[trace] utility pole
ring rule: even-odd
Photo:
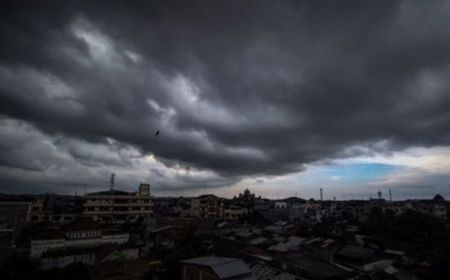
[[[320,200],[323,201],[323,190],[324,189],[320,188]]]

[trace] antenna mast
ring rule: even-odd
[[[110,179],[110,190],[112,191],[114,187],[114,181],[115,175],[116,174],[112,173]]]

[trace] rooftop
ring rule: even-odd
[[[241,276],[245,276],[250,275],[244,279],[255,279],[251,275],[251,270],[243,261],[239,259],[219,257],[199,257],[194,259],[183,260],[182,263],[187,264],[195,265],[204,266],[210,267],[217,276],[221,279],[227,279],[233,277]],[[241,279],[240,277],[235,279]]]
[[[354,259],[362,260],[366,260],[372,258],[373,254],[374,254],[375,250],[351,245],[348,245],[337,252],[338,257],[339,256],[346,257]]]
[[[76,222],[65,225],[61,227],[61,231],[67,232],[84,231],[93,231],[104,230],[105,226],[99,224],[91,221],[83,221],[79,222]]]
[[[99,195],[134,195],[134,193],[130,193],[125,191],[115,190],[106,190],[108,191],[104,191],[89,193],[87,193],[86,196]]]
[[[438,202],[445,201],[445,199],[442,195],[438,194],[436,194],[432,200]]]
[[[342,269],[334,265],[323,260],[300,253],[294,256],[290,256],[290,258],[285,260],[294,264],[303,270],[308,272],[313,278],[318,279],[339,279],[348,274],[349,272]]]

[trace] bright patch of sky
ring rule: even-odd
[[[386,176],[403,168],[400,166],[378,163],[364,163],[360,164],[356,163],[354,164],[349,164],[323,167],[318,171],[316,175],[318,180],[322,180],[326,181],[331,179],[333,181],[342,181],[348,183],[362,183],[376,179],[383,176]]]
[[[384,198],[388,198],[388,193],[391,189],[395,199],[418,198],[432,198],[437,192],[445,196],[450,196],[448,188],[450,184],[450,147],[436,147],[434,148],[414,148],[388,155],[376,155],[369,157],[357,157],[337,160],[327,164],[318,164],[308,165],[305,171],[281,176],[249,178],[242,181],[231,187],[220,191],[221,195],[231,197],[247,188],[259,195],[274,199],[295,196],[318,199],[320,193],[319,188],[324,188],[324,199],[366,199],[377,196],[377,192],[381,191]]]

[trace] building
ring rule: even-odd
[[[37,224],[43,223],[64,224],[72,222],[81,215],[82,201],[81,197],[49,194],[45,195],[0,195],[0,223],[5,223],[12,227],[16,228],[28,223]]]
[[[382,205],[381,208],[385,214],[386,213],[390,212],[393,213],[395,215],[400,215],[404,214],[405,210],[406,210],[405,205],[405,203],[396,201],[397,202],[389,202]]]
[[[110,261],[128,261],[137,259],[139,255],[139,249],[126,247],[120,249],[121,245],[116,248],[108,244],[103,246],[94,247],[65,248],[50,250],[43,254],[40,260],[40,269],[45,270],[55,268],[63,268],[75,263],[81,263],[90,266],[99,264]]]
[[[170,250],[174,248],[177,237],[186,232],[185,228],[173,226],[163,226],[154,229],[149,232],[148,237],[149,235],[150,246],[153,251],[165,250],[168,249]]]
[[[0,201],[0,222],[4,228],[15,229],[24,225],[30,221],[31,206],[32,204],[31,202],[21,201]]]
[[[96,223],[74,223],[63,227],[58,231],[45,233],[43,236],[37,237],[31,240],[30,245],[30,258],[40,258],[45,253],[59,249],[80,248],[96,247],[107,244],[126,244],[129,240],[129,234],[123,232],[110,230]]]
[[[296,209],[300,208],[304,208],[307,201],[305,199],[297,197],[290,197],[282,200],[287,203],[287,208],[292,208]]]
[[[248,209],[240,207],[240,206],[231,204],[233,205],[229,205],[225,206],[223,211],[224,215],[223,215],[225,219],[238,219],[244,216],[247,216],[248,214]]]
[[[245,202],[253,203],[253,202],[255,199],[255,194],[251,193],[247,188],[244,192],[239,194],[238,199],[239,200]]]
[[[329,262],[333,260],[334,255],[338,248],[337,242],[333,239],[327,238],[317,237],[307,241],[303,243],[302,250],[305,254],[324,260]]]
[[[345,266],[365,271],[372,271],[384,269],[386,267],[390,266],[393,262],[393,260],[383,255],[379,255],[374,249],[360,247],[352,245],[347,245],[339,250],[335,255],[335,261]]]
[[[51,213],[49,209],[48,208],[48,199],[44,198],[37,198],[32,202],[28,220],[32,223],[38,223],[49,222],[51,219]]]
[[[282,255],[273,262],[274,266],[285,271],[294,275],[300,279],[322,280],[327,279],[356,279],[354,273],[340,267],[334,264],[328,262],[321,259],[317,258],[301,253],[286,256]]]
[[[342,213],[344,217],[351,217],[361,222],[362,222],[366,221],[369,216],[373,206],[374,205],[364,200],[349,200],[351,201],[346,201],[342,209]]]
[[[37,223],[48,222],[51,220],[51,213],[47,206],[47,198],[26,198],[22,200],[0,201],[0,220],[2,216],[7,220],[11,222],[11,219],[13,219],[15,224],[33,223]]]
[[[149,264],[148,260],[137,259],[137,260],[126,261],[120,260],[100,262],[90,269],[90,279],[95,280],[140,280],[149,279]]]
[[[281,221],[276,221],[276,222],[270,225],[265,226],[264,229],[265,231],[273,233],[277,233],[281,234],[282,233],[286,233],[290,231],[294,228],[294,225],[286,221],[283,221],[279,220]]]
[[[198,197],[191,200],[191,217],[212,218],[222,218],[223,216],[224,205],[223,200],[216,196],[211,194],[205,194],[207,195],[202,195]]]
[[[191,259],[181,261],[182,265],[182,279],[185,280],[199,279],[218,280],[226,279],[241,280],[257,280],[252,274],[251,269],[243,261],[239,259],[219,257],[201,257],[197,258]]]
[[[138,192],[128,192],[110,189],[112,190],[85,194],[85,202],[83,206],[83,216],[88,217],[95,221],[109,223],[116,223],[135,222],[140,217],[147,217],[153,215],[153,203],[150,192],[150,184],[140,184]]]
[[[294,236],[290,236],[288,239],[278,243],[268,248],[268,250],[273,251],[278,253],[282,253],[295,252],[299,250],[301,244],[304,243],[305,239],[300,237]]]
[[[284,201],[276,201],[274,204],[274,208],[288,208],[288,203]]]
[[[420,212],[426,214],[432,215],[439,218],[444,219],[446,218],[447,214],[447,204],[445,199],[439,194],[436,194],[433,199],[429,200],[408,200],[405,204],[405,208]]]

